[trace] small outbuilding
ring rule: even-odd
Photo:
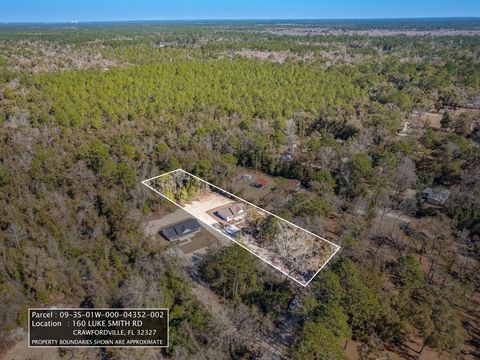
[[[258,178],[253,184],[254,187],[258,188],[262,188],[266,186],[267,184],[267,180],[263,178]]]

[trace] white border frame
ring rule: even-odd
[[[63,308],[51,307],[49,308],[28,308],[28,334],[27,338],[28,344],[28,348],[34,348],[38,349],[45,348],[111,348],[169,348],[169,308]],[[33,310],[44,310],[42,311],[49,310],[83,310],[81,311],[90,310],[94,311],[97,310],[113,310],[117,311],[126,310],[142,311],[149,310],[161,310],[167,312],[167,345],[161,346],[139,346],[117,345],[84,345],[78,346],[74,345],[42,346],[30,346],[30,311]]]
[[[141,183],[181,209],[193,216],[203,224],[213,229],[228,239],[237,244],[280,272],[304,287],[306,287],[317,275],[341,248],[340,246],[299,226],[272,213],[259,207],[258,206],[235,195],[194,175],[180,168],[142,181]],[[188,211],[184,207],[169,199],[147,183],[161,177],[166,176],[178,171],[182,172],[227,194],[260,210],[293,226],[306,232],[311,235],[324,241],[335,247],[334,252],[306,283],[301,282],[277,267],[240,243],[227,236],[219,230],[208,224],[202,221],[194,214]]]

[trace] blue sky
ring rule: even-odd
[[[183,19],[323,19],[356,18],[391,18],[414,17],[452,17],[463,16],[476,17],[480,16],[480,0],[399,0],[395,1],[381,0],[226,0],[0,0],[0,22],[46,22],[67,21],[160,20]]]

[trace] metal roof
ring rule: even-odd
[[[267,180],[263,178],[260,178],[256,180],[256,184],[262,185],[263,186],[267,184]]]

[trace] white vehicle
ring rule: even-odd
[[[229,225],[224,228],[226,229],[224,229],[227,234],[233,237],[235,237],[239,234],[241,230],[237,226],[233,225]]]

